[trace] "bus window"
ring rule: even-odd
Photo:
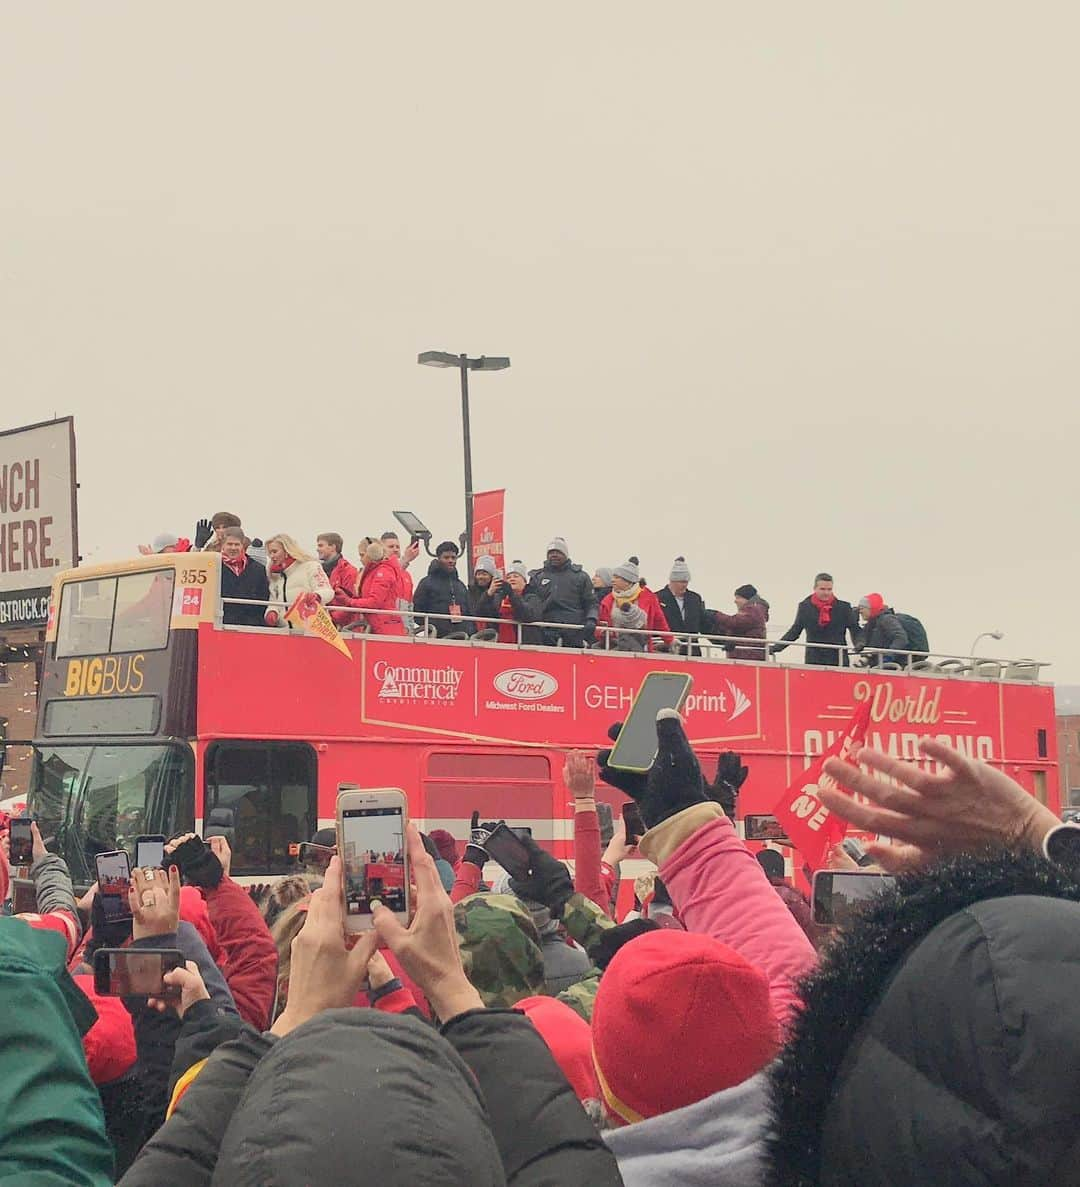
[[[549,758],[543,754],[507,754],[435,752],[429,755],[423,789],[424,814],[428,829],[444,828],[460,839],[466,837],[470,812],[475,808],[483,819],[505,819],[510,825],[524,825],[533,828],[536,841],[548,848],[553,840],[552,819],[558,816]]]
[[[75,881],[93,881],[95,854],[120,848],[134,855],[134,840],[139,834],[163,832],[169,835],[192,828],[194,820],[192,757],[189,747],[170,745],[112,745],[39,747],[29,803],[48,846],[65,858]]]
[[[167,646],[172,608],[175,571],[171,568],[110,577],[67,582],[61,592],[56,651],[57,658],[135,651],[159,650]]]
[[[167,646],[172,607],[175,570],[132,573],[118,577],[114,621],[110,651],[117,652],[158,650]]]
[[[57,658],[107,653],[109,649],[116,589],[114,577],[66,583],[62,590],[56,652]]]
[[[232,850],[232,869],[236,875],[292,872],[296,864],[289,854],[289,844],[310,838],[317,826],[317,759],[310,745],[294,743],[258,743],[225,741],[212,744],[206,757],[204,835],[225,835]]]

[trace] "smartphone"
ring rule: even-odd
[[[622,805],[622,817],[625,827],[626,837],[628,844],[636,844],[647,830],[640,813],[639,805],[634,801],[628,801]]]
[[[11,883],[12,887],[12,914],[37,913],[36,891],[34,882],[29,879],[14,878]]]
[[[504,822],[500,822],[483,844],[491,858],[495,861],[514,879],[524,879],[529,876],[531,859],[529,851],[514,830],[508,827]]]
[[[135,843],[135,865],[139,868],[163,868],[164,856],[164,848],[166,840],[164,834],[147,834],[138,836]]]
[[[895,879],[890,875],[860,871],[818,870],[813,874],[812,909],[814,923],[830,926],[841,926],[850,921],[860,907],[875,896],[895,884]]]
[[[9,826],[10,853],[9,862],[11,866],[28,866],[33,864],[33,849],[32,822],[29,817],[13,818]]]
[[[599,824],[601,845],[605,847],[610,843],[614,830],[613,811],[611,805],[602,801],[596,803],[596,808]]]
[[[608,765],[620,769],[644,773],[652,766],[658,751],[656,724],[657,713],[665,709],[680,709],[692,686],[692,678],[689,674],[665,672],[651,672],[644,677],[630,712],[623,724],[608,760]]]
[[[407,818],[407,799],[402,789],[340,789],[337,801],[337,848],[344,866],[345,928],[347,932],[359,932],[372,929],[372,906],[379,903],[393,911],[400,922],[407,926],[409,921],[409,874],[405,836]]]
[[[101,898],[103,910],[106,921],[113,922],[132,917],[128,898],[130,886],[130,861],[127,853],[122,850],[98,854],[95,859],[97,872],[98,894]]]
[[[176,949],[129,948],[120,949],[97,949],[94,955],[94,987],[97,994],[104,996],[153,996],[165,999],[178,999],[181,995],[181,989],[164,983],[164,975],[171,970],[184,967],[184,954]]]
[[[290,843],[289,854],[297,859],[298,863],[304,867],[317,869],[324,872],[336,851],[335,847],[321,845],[311,842]]]
[[[512,830],[518,837],[532,839],[533,834],[530,826],[513,826]]]
[[[745,840],[771,842],[790,846],[791,842],[776,817],[770,814],[748,814],[743,819]]]

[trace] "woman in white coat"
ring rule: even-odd
[[[293,537],[280,532],[266,540],[270,607],[265,613],[266,626],[277,627],[289,626],[284,619],[285,612],[301,594],[314,593],[324,605],[332,600],[334,593],[321,563],[300,547]],[[285,603],[282,607],[272,603]]]

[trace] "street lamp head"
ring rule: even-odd
[[[436,351],[425,351],[418,355],[418,364],[440,368],[459,367],[461,363],[460,356],[446,352]]]
[[[510,365],[510,358],[503,356],[494,357],[484,356],[475,358],[439,351],[425,351],[418,355],[418,364],[440,368],[462,368],[470,370],[491,371],[507,369]]]
[[[998,642],[1004,638],[1004,632],[999,630],[995,630],[990,632],[989,631],[989,636]]]

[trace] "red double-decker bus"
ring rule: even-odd
[[[563,757],[570,748],[603,746],[609,724],[624,716],[645,673],[654,668],[691,671],[695,681],[685,711],[689,735],[709,771],[721,750],[737,750],[751,770],[739,800],[740,815],[767,814],[797,772],[831,743],[861,701],[872,702],[868,742],[900,757],[916,758],[919,738],[930,734],[1005,770],[1051,808],[1059,811],[1052,687],[1031,679],[1038,669],[992,667],[988,676],[927,670],[916,674],[703,658],[358,635],[346,639],[350,660],[318,638],[293,632],[221,626],[218,558],[213,554],[178,554],[70,571],[56,578],[40,692],[31,809],[79,882],[92,881],[95,853],[132,845],[137,834],[195,829],[229,836],[235,875],[263,878],[293,869],[288,846],[333,823],[338,784],[405,789],[412,817],[426,830],[442,827],[464,840],[471,812],[531,827],[535,838],[560,857],[572,857],[572,810],[562,778]],[[618,811],[623,796],[601,784],[598,794]]]

